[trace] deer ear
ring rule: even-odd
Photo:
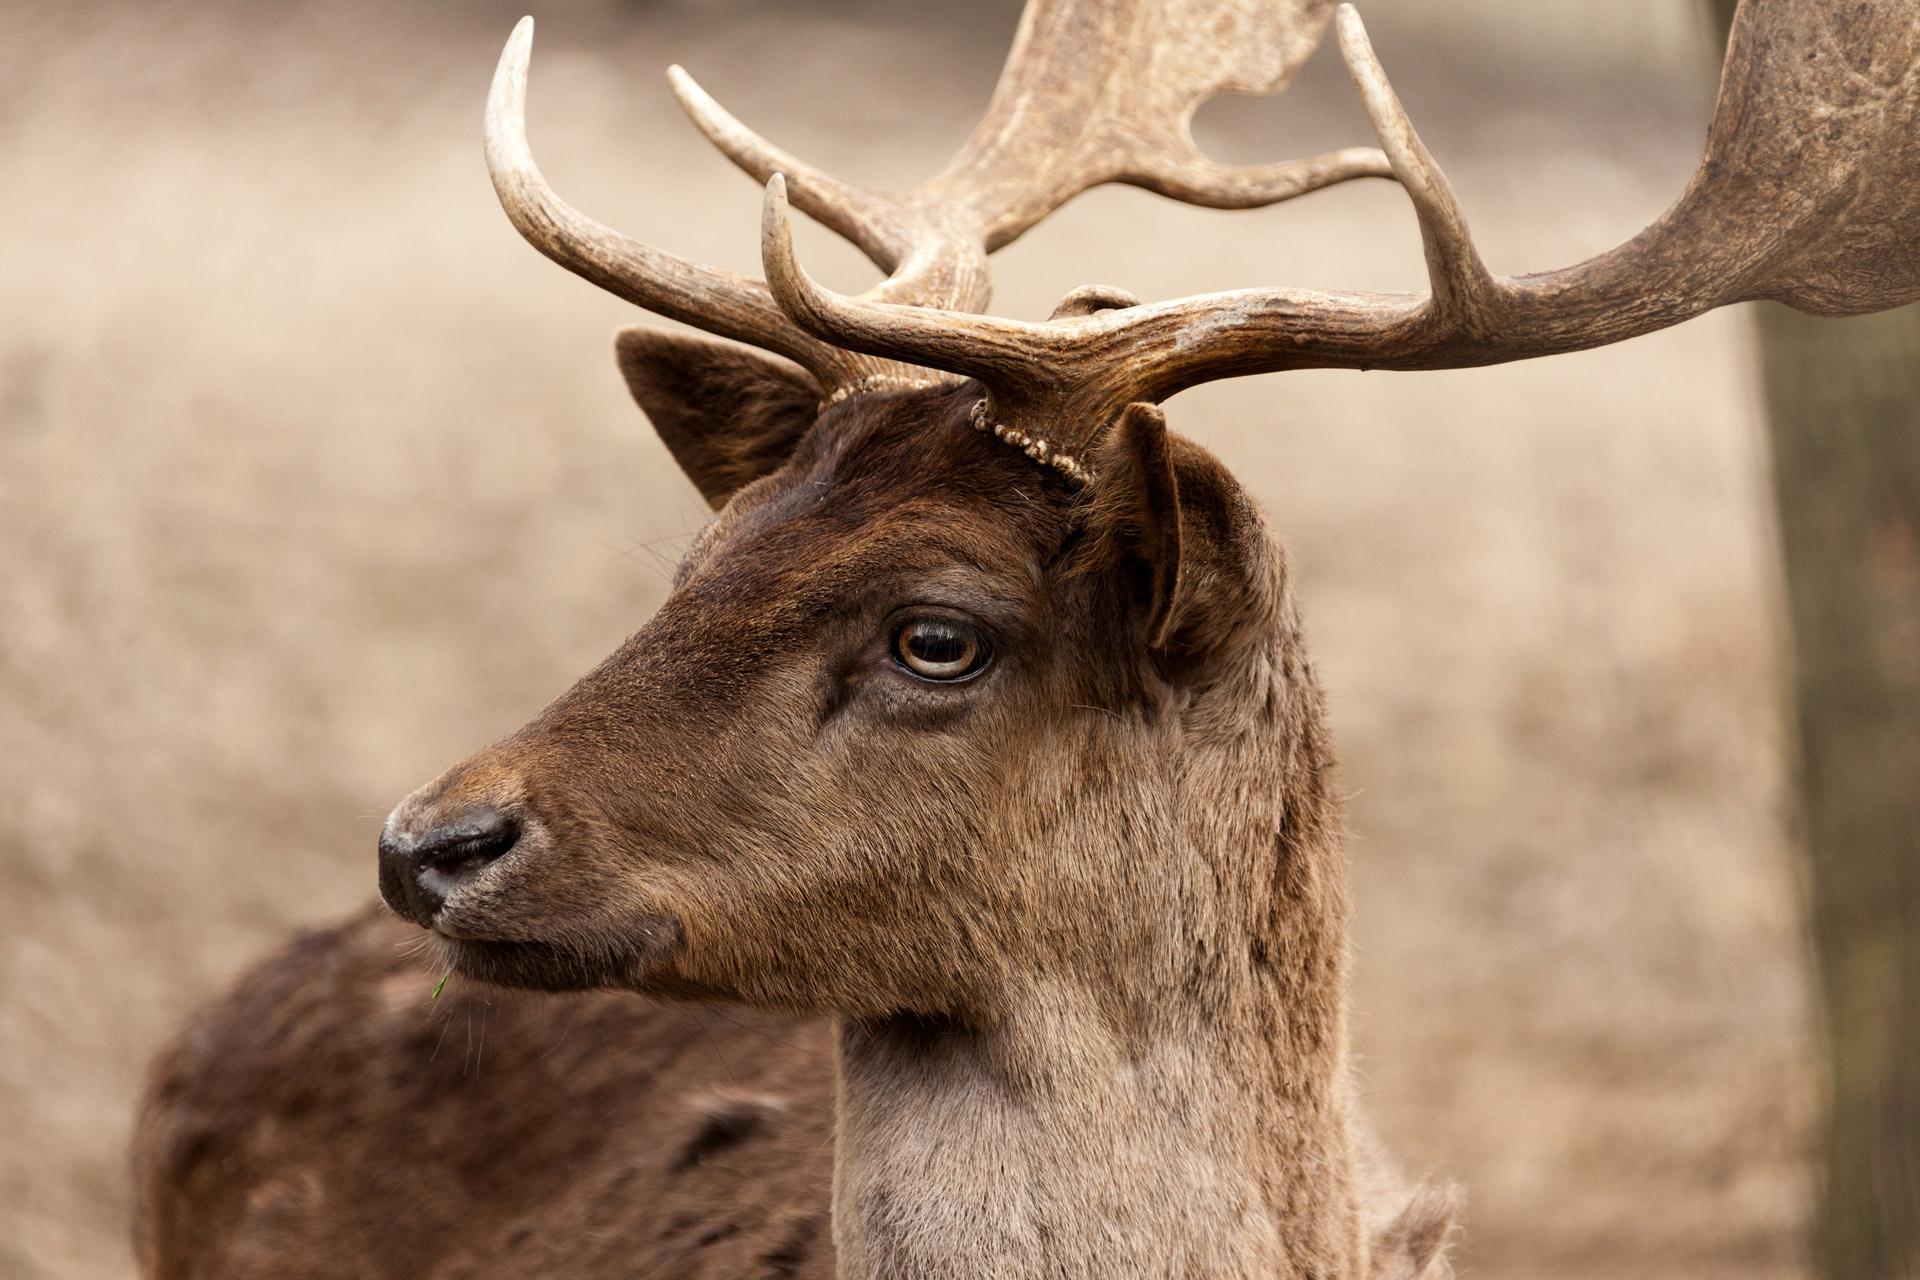
[[[1129,577],[1144,641],[1174,670],[1194,670],[1261,634],[1280,595],[1278,557],[1255,505],[1223,466],[1204,449],[1167,431],[1163,414],[1152,405],[1131,404],[1096,448],[1092,527],[1104,567]]]
[[[782,466],[797,442],[816,419],[823,392],[814,378],[795,364],[728,342],[638,326],[619,331],[615,343],[617,362],[632,395],[687,476],[713,508],[722,507],[735,491]]]
[[[1098,448],[1094,524],[1100,531],[1109,558],[1133,578],[1143,634],[1151,649],[1165,647],[1178,613],[1183,582],[1180,490],[1163,413],[1153,405],[1137,403],[1129,405]]]

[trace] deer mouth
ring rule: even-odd
[[[661,988],[663,974],[685,941],[679,923],[668,916],[648,914],[611,931],[596,927],[591,945],[546,940],[488,938],[437,926],[432,930],[438,950],[450,968],[467,977],[505,987],[555,992],[604,988]]]

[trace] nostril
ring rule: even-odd
[[[408,799],[380,833],[380,895],[400,917],[430,928],[451,892],[510,852],[520,840],[520,823],[488,805],[466,809],[454,819],[415,833],[407,811],[416,803]]]
[[[453,819],[419,830],[437,816],[433,802],[410,799],[390,818],[379,839],[379,884],[382,897],[399,916],[429,928],[451,893],[487,867],[514,849],[524,833],[520,821],[489,806],[462,807]]]
[[[426,832],[414,850],[414,856],[423,872],[434,872],[449,879],[457,879],[478,871],[507,853],[518,843],[522,830],[517,822],[490,808],[466,815],[461,821]]]

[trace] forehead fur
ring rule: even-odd
[[[816,579],[836,564],[851,570],[914,567],[922,547],[935,559],[959,561],[989,572],[1037,571],[1059,551],[1074,526],[1079,502],[1065,481],[970,424],[967,413],[982,394],[975,383],[935,389],[852,398],[822,414],[781,469],[742,490],[691,545],[681,571],[682,581],[706,568],[716,556],[733,562],[745,551],[771,569],[781,562],[810,569]]]

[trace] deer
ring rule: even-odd
[[[148,1277],[518,1276],[1157,1277],[1446,1278],[1458,1193],[1405,1181],[1365,1123],[1348,1049],[1348,897],[1337,766],[1283,551],[1250,496],[1208,451],[1168,429],[1161,402],[1206,380],[1313,367],[1425,370],[1492,364],[1617,343],[1733,302],[1768,298],[1817,314],[1855,314],[1920,299],[1920,12],[1901,0],[1743,0],[1702,162],[1678,201],[1637,237],[1582,264],[1509,279],[1486,268],[1448,183],[1401,107],[1355,9],[1326,0],[1030,0],[985,118],[947,167],[906,194],[874,190],[821,173],[746,128],[676,67],[670,86],[704,135],[764,187],[761,282],[671,257],[564,204],[535,167],[524,129],[531,19],[506,44],[486,105],[486,160],[507,216],[540,253],[631,303],[714,336],[629,327],[615,341],[627,387],[714,514],[686,551],[666,600],[627,642],[527,723],[404,798],[378,837],[380,907],[297,938],[195,1018],[154,1064],[134,1141],[137,1257]],[[1255,208],[1363,176],[1396,180],[1416,211],[1430,287],[1417,296],[1262,287],[1149,303],[1107,285],[1075,289],[1043,323],[989,316],[988,257],[1087,187],[1120,181],[1206,208]],[[1194,147],[1188,122],[1213,95],[1280,91],[1331,25],[1380,144],[1269,165],[1222,167]],[[886,276],[859,297],[817,284],[795,258],[791,206],[853,242]]]

